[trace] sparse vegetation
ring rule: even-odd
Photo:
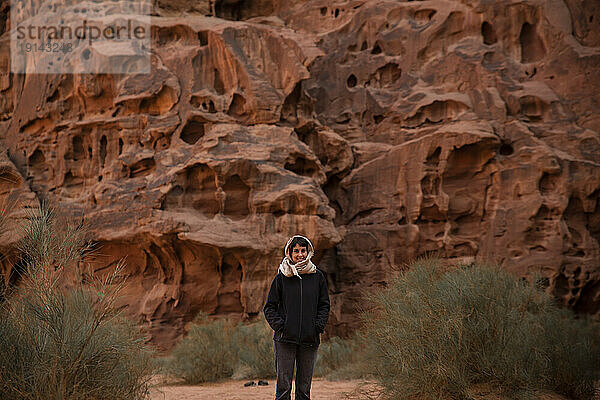
[[[469,389],[478,384],[488,384],[506,393],[525,393],[537,390],[548,390],[574,398],[591,398],[594,388],[594,381],[600,378],[600,343],[597,327],[582,316],[578,318],[569,310],[558,307],[553,298],[541,290],[497,267],[475,265],[460,267],[454,270],[443,271],[435,260],[422,260],[411,265],[409,269],[392,281],[387,289],[370,297],[375,310],[364,314],[364,333],[367,338],[366,367],[382,385],[387,396],[392,399],[435,398],[469,399]]]
[[[254,323],[246,325],[240,325],[238,331],[239,359],[240,363],[236,375],[242,378],[268,378],[275,377],[276,373],[275,369],[273,347],[273,332],[264,319],[262,319]]]
[[[67,288],[64,284],[65,272],[84,256],[91,249],[82,224],[76,226],[58,218],[52,209],[42,203],[40,208],[30,212],[19,248],[23,267],[20,285],[6,293],[0,312],[0,398],[5,400],[40,399],[58,400],[93,399],[142,399],[147,397],[149,382],[153,372],[152,354],[145,345],[145,339],[137,328],[121,316],[114,304],[125,281],[120,276],[121,266],[101,280],[86,270],[86,285]]]
[[[226,319],[210,319],[206,314],[200,313],[192,323],[188,333],[173,350],[164,367],[165,371],[169,374],[191,384],[221,380],[234,376],[238,378],[269,378],[274,376],[275,372],[272,339],[272,332],[264,320],[245,325]]]
[[[236,342],[236,324],[227,319],[210,320],[206,314],[201,313],[194,320],[188,333],[175,347],[166,363],[166,371],[176,377],[183,379],[186,383],[193,384],[218,380],[231,377],[238,363],[238,350]]]
[[[239,379],[248,378],[274,378],[276,373],[273,350],[273,332],[263,319],[249,324],[235,323],[228,319],[211,319],[205,314],[201,313],[192,323],[189,332],[174,349],[164,364],[164,372],[192,384],[213,381],[234,377]],[[329,379],[349,379],[363,376],[361,369],[361,342],[359,336],[348,339],[343,339],[336,337],[322,343],[319,349],[318,360],[315,369],[315,376],[323,376]]]
[[[349,339],[345,339],[338,337],[333,337],[321,344],[319,348],[317,362],[315,369],[314,375],[326,378],[332,380],[355,379],[367,376],[363,363],[364,353],[364,338],[360,336],[360,331],[357,334]]]

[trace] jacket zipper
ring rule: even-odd
[[[302,298],[303,300],[302,293],[302,280],[300,277],[300,315],[299,328],[299,332],[298,343],[302,342],[301,341],[301,336],[302,318],[302,302],[303,304]]]

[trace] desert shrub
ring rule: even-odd
[[[78,399],[141,399],[147,397],[149,380],[153,374],[150,350],[144,345],[145,339],[138,329],[122,317],[114,304],[125,281],[119,278],[120,266],[102,280],[89,273],[85,274],[90,285],[66,288],[62,279],[66,268],[82,258],[89,247],[81,225],[74,226],[65,221],[59,221],[52,209],[42,204],[41,209],[31,211],[19,248],[25,264],[21,284],[8,292],[0,310],[0,398],[8,400],[25,399],[73,400]]]
[[[239,362],[237,324],[228,319],[222,319],[210,320],[206,314],[200,313],[192,323],[189,332],[174,348],[168,361],[166,368],[171,375],[183,379],[186,383],[193,384],[218,380],[231,377]]]
[[[248,324],[235,323],[228,319],[211,319],[205,314],[201,313],[194,320],[187,335],[178,343],[166,361],[164,370],[168,374],[192,384],[211,381],[216,381],[234,376],[236,378],[269,378],[275,376],[275,371],[272,336],[272,332],[264,319]]]
[[[258,321],[250,324],[238,326],[236,344],[238,348],[239,362],[237,375],[241,378],[273,378],[276,374],[274,361],[273,342],[273,332],[263,318]]]
[[[44,304],[40,303],[41,297],[28,293],[24,294],[7,310],[0,323],[0,383],[0,399],[140,399],[145,397],[151,371],[151,354],[145,348],[143,338],[136,327],[116,315],[106,320],[97,307],[97,297],[92,293],[79,289],[65,293],[57,292],[47,293],[43,298]]]
[[[367,375],[363,367],[364,339],[358,334],[347,339],[343,339],[339,337],[333,337],[326,341],[323,341],[319,347],[314,374],[316,376],[325,377],[331,380],[352,379],[364,377]]]
[[[468,398],[469,387],[481,383],[490,384],[506,392],[549,390],[575,398],[587,398],[593,394],[593,382],[600,377],[600,344],[596,327],[584,317],[577,318],[571,311],[558,307],[553,299],[541,290],[497,267],[478,265],[467,266],[448,271],[442,271],[435,259],[418,261],[392,281],[387,289],[370,297],[376,309],[364,314],[365,334],[368,338],[365,365],[381,383],[386,393],[391,399],[428,398]]]

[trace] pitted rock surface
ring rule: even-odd
[[[259,314],[287,238],[297,232],[311,237],[317,250],[316,263],[327,275],[332,301],[328,335],[348,334],[358,323],[357,308],[365,291],[383,286],[395,271],[417,257],[433,253],[452,262],[476,259],[497,263],[520,276],[543,275],[548,290],[576,311],[600,315],[600,16],[594,0],[465,1],[351,1],[334,3],[318,1],[156,1],[152,25],[152,71],[150,75],[10,75],[8,1],[0,1],[0,136],[7,151],[0,165],[10,179],[1,181],[0,194],[19,193],[24,208],[38,197],[49,198],[68,214],[85,215],[104,254],[97,267],[101,272],[126,255],[130,282],[122,301],[162,348],[170,348],[198,311],[252,319]],[[4,235],[4,247],[17,236]]]

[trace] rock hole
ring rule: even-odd
[[[145,176],[149,174],[153,171],[156,166],[156,163],[153,158],[145,158],[132,165],[129,169],[129,178],[136,178],[140,176]]]
[[[510,155],[514,153],[514,150],[511,144],[504,142],[503,142],[500,147],[499,150],[500,155],[506,156]]]
[[[371,52],[371,54],[375,54],[374,55],[382,53],[382,50],[378,42],[376,42],[374,47],[373,48]]]
[[[107,139],[105,135],[104,134],[101,138],[100,143],[100,158],[101,168],[103,168],[105,164],[105,161],[107,153]]]
[[[298,175],[312,177],[319,170],[313,161],[308,160],[301,155],[297,155],[294,159],[285,163],[284,168]]]
[[[164,114],[170,110],[178,101],[178,93],[173,87],[165,85],[157,94],[151,97],[143,99],[140,103],[139,108],[139,112],[143,113],[147,113],[151,115],[159,115]]]
[[[241,294],[242,269],[240,264],[234,255],[230,254],[223,255],[223,257],[220,269],[220,283],[217,292],[217,306],[215,312],[216,314],[231,313],[235,313],[237,314],[243,312],[243,308],[241,302]]]
[[[129,177],[134,178],[147,175],[151,173],[155,168],[156,164],[154,158],[147,158],[139,161],[132,165],[129,170]]]
[[[347,86],[350,88],[352,88],[356,86],[357,84],[357,79],[355,75],[353,74],[351,74],[347,79]]]
[[[72,174],[71,171],[70,171],[65,174],[64,181],[64,186],[66,187],[70,187],[79,186],[83,184],[83,180],[81,177],[77,177]]]
[[[416,11],[415,16],[415,20],[419,22],[420,23],[426,23],[430,22],[433,17],[436,13],[436,10],[428,9],[424,9]]]
[[[431,154],[427,156],[426,163],[426,165],[430,167],[434,167],[438,166],[439,162],[439,158],[441,153],[441,147],[439,146],[435,148],[435,149]]]
[[[123,151],[123,147],[124,143],[122,139],[120,138],[119,137],[118,144],[118,155],[121,155]]]
[[[383,121],[385,117],[382,115],[375,115],[374,114],[373,119],[375,123],[375,124],[379,124]]]
[[[73,155],[73,160],[75,161],[82,160],[85,156],[85,151],[83,145],[83,139],[79,136],[75,135],[72,139]]]
[[[521,63],[528,63],[537,61],[544,57],[546,51],[543,43],[536,30],[535,26],[528,23],[524,23],[521,30],[519,38],[521,46]]]
[[[335,121],[338,124],[348,124],[351,120],[351,114],[347,113],[344,113],[338,117]]]
[[[213,216],[219,212],[220,208],[220,204],[215,195],[217,190],[215,181],[216,177],[214,171],[208,166],[203,164],[199,164],[185,170],[185,176],[184,193],[181,204],[185,207],[191,207],[199,211],[205,215]]]
[[[177,31],[171,28],[164,27],[160,27],[158,31],[158,45],[163,46],[171,42],[179,40],[179,35],[178,37]]]
[[[237,93],[235,93],[230,104],[228,109],[227,114],[234,117],[240,117],[244,115],[245,111],[245,107],[246,101],[244,97]]]
[[[48,102],[52,102],[56,101],[59,97],[59,90],[60,89],[56,88],[51,95],[47,100]]]
[[[519,99],[520,109],[521,113],[533,122],[542,120],[544,116],[547,112],[549,107],[546,103],[539,98],[535,96],[530,95],[526,95]]]
[[[215,104],[213,100],[207,97],[201,96],[192,96],[191,103],[194,107],[199,108],[200,108],[204,111],[211,113],[216,113],[216,109]]]
[[[198,31],[197,36],[201,46],[204,46],[208,45],[208,35],[207,31]]]
[[[360,51],[361,50],[362,51],[367,50],[368,46],[367,42],[365,41],[363,41],[361,47]]]
[[[100,174],[98,177],[98,182],[101,182],[103,178],[102,174],[101,176]]]
[[[297,123],[298,105],[302,96],[302,81],[299,81],[296,85],[293,90],[285,99],[281,109],[280,121],[288,121],[294,125]]]
[[[202,122],[193,120],[189,120],[186,124],[182,130],[180,137],[183,141],[191,145],[195,144],[196,142],[204,136],[205,132],[205,124]]]
[[[38,149],[36,149],[30,156],[28,160],[29,167],[36,169],[40,169],[38,168],[45,162],[45,158],[42,152]]]
[[[340,10],[336,8],[334,13],[334,17],[337,18],[339,16]]]
[[[323,16],[325,16],[327,12],[327,7],[323,7],[321,8],[320,9],[320,14]]]
[[[90,158],[91,159],[93,155],[92,147],[88,147],[88,158]]]
[[[248,202],[250,189],[237,174],[228,178],[223,186],[223,189],[226,195],[224,209],[224,214],[234,219],[241,219],[245,217],[249,214]]]
[[[485,21],[482,23],[481,30],[484,41],[484,44],[489,45],[493,44],[497,42],[497,36],[493,27],[489,22]]]
[[[379,87],[384,87],[395,84],[401,77],[402,71],[397,63],[389,63],[379,68],[371,77],[370,81],[373,81],[374,86]]]

